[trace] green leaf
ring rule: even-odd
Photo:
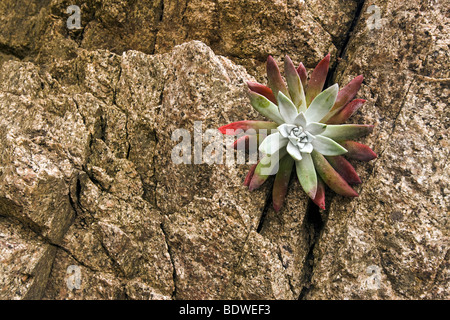
[[[330,60],[330,53],[325,58],[320,61],[312,73],[310,78],[306,92],[306,100],[308,106],[322,90],[325,83],[328,71]],[[319,121],[319,119],[315,121]]]
[[[320,135],[316,135],[314,140],[311,143],[316,151],[317,151],[324,155],[329,156],[334,156],[341,155],[347,152],[347,150],[340,145],[338,143],[331,139]]]
[[[334,191],[339,194],[345,196],[355,197],[359,196],[340,175],[336,172],[323,155],[318,152],[314,150],[311,154],[317,172],[324,182],[326,184]]]
[[[291,97],[292,101],[299,111],[306,112],[306,101],[302,83],[298,73],[295,67],[290,58],[286,56],[284,61],[286,78],[288,86],[288,90]]]
[[[374,125],[344,124],[340,125],[328,125],[325,131],[320,135],[328,137],[334,140],[353,140],[360,137],[364,136],[372,132]]]
[[[284,122],[280,114],[277,106],[265,97],[255,92],[251,91],[249,91],[250,101],[252,105],[259,113],[268,118],[274,121],[278,124],[280,124],[284,123]]]
[[[278,104],[280,113],[285,123],[290,124],[294,123],[294,121],[298,114],[297,108],[296,107],[289,98],[287,98],[281,91],[278,95]]]
[[[282,148],[286,146],[289,140],[288,139],[283,137],[279,132],[276,132],[266,137],[260,145],[258,150],[268,155],[272,155],[273,154]]]
[[[314,199],[317,191],[317,177],[315,168],[312,159],[311,155],[307,153],[303,153],[302,156],[303,156],[302,160],[296,162],[296,170],[297,176],[302,187],[311,199]]]
[[[278,95],[278,92],[281,92],[290,98],[287,88],[281,76],[278,66],[276,62],[273,58],[272,56],[269,56],[267,60],[266,67],[267,71],[268,83],[269,88],[271,89],[276,99]]]
[[[319,122],[330,110],[335,102],[339,89],[338,85],[334,83],[334,85],[328,88],[322,92],[312,101],[310,105],[306,111],[305,115],[308,122]]]
[[[280,210],[283,205],[287,192],[294,161],[291,157],[285,156],[280,162],[279,170],[275,178],[273,187],[272,196],[273,206],[276,212]]]

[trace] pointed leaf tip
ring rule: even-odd
[[[243,185],[248,187],[250,184],[250,182],[254,174],[255,170],[256,167],[259,162],[258,160],[258,163],[254,164],[250,167],[249,172],[247,174]]]
[[[322,90],[324,86],[326,80],[329,67],[330,59],[330,54],[327,54],[325,58],[320,61],[312,73],[308,85],[306,92],[306,100],[308,106],[314,99]]]
[[[332,111],[336,111],[336,112],[340,110],[355,97],[361,86],[363,81],[363,77],[364,76],[360,75],[353,79],[344,87],[340,90],[336,99],[336,101],[332,109]]]
[[[362,182],[355,169],[344,157],[340,156],[327,156],[326,158],[327,160],[331,165],[344,179],[347,183],[352,184],[361,184]]]
[[[355,99],[347,104],[340,110],[336,110],[335,112],[331,111],[322,121],[328,124],[341,124],[348,120],[366,101],[367,100],[361,99]],[[324,120],[327,119],[328,117],[328,120]]]
[[[298,107],[300,111],[306,111],[306,102],[305,95],[303,89],[303,85],[301,79],[298,74],[297,70],[289,57],[290,56],[286,56],[284,62],[285,72],[288,89],[291,99],[297,109]]]
[[[278,97],[278,92],[281,92],[280,91],[284,94],[289,98],[290,98],[286,85],[283,80],[277,64],[274,58],[270,55],[268,55],[266,66],[268,82],[268,86],[272,91],[276,99],[277,95]]]
[[[325,185],[323,181],[318,174],[317,179],[317,188],[316,195],[313,200],[313,201],[320,209],[325,210]]]
[[[353,197],[357,197],[358,195],[355,190],[353,190],[349,184],[342,178],[340,174],[334,170],[334,169],[330,164],[325,158],[325,157],[316,151],[313,151],[311,154],[314,164],[318,174],[327,185],[335,192],[341,195],[346,196]]]
[[[339,141],[339,142],[342,146],[348,150],[346,156],[350,158],[362,161],[369,161],[374,159],[377,158],[377,154],[369,147],[368,146],[358,142],[347,140],[345,141]]]
[[[259,94],[265,97],[269,100],[275,104],[277,104],[277,101],[271,89],[268,87],[259,83],[255,82],[247,81],[246,83],[249,89],[250,90]]]
[[[307,79],[307,71],[303,63],[300,63],[297,69],[296,69],[299,76],[301,80],[303,87],[304,91],[306,89]]]
[[[273,206],[276,212],[279,212],[284,203],[288,188],[290,178],[294,162],[294,160],[290,157],[284,157],[280,162],[279,169],[277,173],[275,178],[272,192]]]

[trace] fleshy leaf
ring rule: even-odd
[[[324,210],[325,208],[325,185],[319,175],[317,177],[317,189],[316,194],[313,200],[313,201],[320,209]]]
[[[275,104],[277,103],[275,96],[270,88],[264,85],[260,84],[256,82],[252,82],[248,81],[247,84],[248,88],[251,90],[264,96],[269,100]]]
[[[249,170],[249,172],[248,172],[244,181],[244,186],[249,186],[250,184],[250,182],[254,174],[255,170],[256,167],[259,162],[259,160],[257,163],[252,165]]]
[[[259,151],[260,151],[268,155],[272,155],[273,154],[288,144],[289,140],[288,139],[283,137],[279,132],[276,132],[266,137],[262,142],[259,147]]]
[[[231,134],[231,130],[236,130],[243,129],[241,130],[246,131],[249,129],[254,129],[257,133],[259,129],[264,129],[269,130],[276,129],[278,125],[274,122],[266,121],[260,121],[248,120],[246,121],[239,121],[228,124],[223,126],[218,129],[222,134],[227,134],[227,129],[229,134],[230,132]]]
[[[348,150],[346,156],[350,157],[350,158],[362,161],[369,161],[374,159],[378,157],[377,156],[376,154],[371,148],[366,145],[353,141],[346,140],[344,141],[339,141],[339,142],[342,146]]]
[[[289,134],[292,129],[296,127],[296,125],[290,124],[282,124],[277,128],[280,133],[283,137],[289,137]]]
[[[277,106],[265,97],[255,92],[251,91],[249,91],[250,101],[252,105],[259,113],[268,118],[274,121],[279,124],[281,124],[284,122],[280,114]]]
[[[296,107],[289,98],[287,98],[284,94],[280,92],[278,95],[278,104],[280,113],[285,123],[290,124],[294,123],[294,121],[298,114],[297,108]]]
[[[330,60],[330,54],[329,54],[321,61],[320,61],[312,73],[310,78],[306,92],[306,100],[308,106],[314,99],[322,90],[325,83],[328,71]],[[320,119],[315,120],[319,121]]]
[[[259,162],[256,167],[253,175],[249,184],[249,189],[250,191],[254,190],[258,188],[267,180],[270,175],[276,174],[279,168],[279,162],[286,154],[285,148],[281,150],[274,156],[265,155]],[[273,159],[271,160],[272,157],[274,157],[278,160]]]
[[[286,85],[283,79],[282,78],[277,64],[273,57],[269,55],[267,61],[266,67],[267,71],[268,83],[269,88],[271,89],[275,97],[276,99],[278,95],[278,92],[281,92],[290,98]]]
[[[362,182],[355,169],[354,168],[344,157],[340,156],[329,156],[325,158],[327,159],[327,160],[336,171],[350,184],[361,184]]]
[[[343,124],[341,125],[328,125],[325,131],[320,135],[328,137],[334,140],[350,140],[361,137],[370,133],[373,131],[373,125],[369,125],[347,124]]]
[[[283,205],[287,191],[292,170],[294,161],[291,157],[285,156],[280,162],[279,170],[275,178],[273,188],[272,194],[273,206],[276,212],[280,210]]]
[[[290,141],[287,145],[287,151],[291,156],[293,158],[298,161],[302,160],[302,155],[298,147],[296,146],[291,142]]]
[[[250,150],[250,142],[257,144],[260,139],[259,135],[244,135],[235,140],[231,146],[233,148],[236,150],[241,150],[240,147],[244,149],[247,154]],[[252,142],[251,139],[254,139]]]
[[[338,112],[330,117],[327,115],[324,119],[328,118],[328,120],[323,120],[328,124],[341,124],[348,120],[366,101],[367,100],[361,99],[355,99],[346,105]],[[332,112],[328,113],[331,114]]]
[[[301,80],[303,87],[304,91],[305,90],[307,82],[307,71],[303,64],[304,63],[300,63],[298,69],[297,67],[297,72]]]
[[[333,168],[325,158],[325,157],[318,152],[314,150],[311,154],[317,172],[325,183],[335,192],[341,195],[346,196],[354,197],[359,196],[342,177]]]
[[[285,69],[286,79],[288,86],[288,90],[293,103],[297,107],[299,111],[306,112],[306,101],[302,83],[300,78],[295,67],[290,58],[286,56],[284,61]]]
[[[302,160],[296,162],[296,170],[297,176],[302,187],[311,199],[315,198],[317,190],[317,176],[313,161],[312,160],[311,154],[303,153],[302,156],[303,156]]]
[[[326,124],[315,122],[311,122],[306,126],[305,130],[314,135],[320,134],[325,131],[325,130],[327,126]]]
[[[315,151],[316,150],[322,154],[328,156],[335,156],[339,155],[344,154],[348,151],[340,145],[338,143],[331,139],[320,135],[316,135],[314,140],[310,143],[313,145]]]
[[[304,113],[302,112],[301,111],[294,121],[294,124],[298,126],[305,127],[306,127],[307,124],[307,120]]]
[[[334,104],[339,88],[337,84],[335,84],[328,88],[315,97],[315,98],[311,103],[305,113],[306,119],[310,122],[319,122],[330,110]]]
[[[333,110],[338,110],[345,106],[348,103],[355,97],[357,93],[360,88],[363,81],[363,77],[364,76],[360,75],[356,77],[351,81],[343,88],[339,91],[336,101],[332,109]]]

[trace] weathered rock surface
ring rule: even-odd
[[[127,51],[122,57],[103,51],[83,52],[66,68],[75,74],[60,77],[59,82],[31,63],[7,62],[3,65],[2,120],[1,215],[26,227],[56,252],[55,263],[47,265],[48,282],[41,280],[39,294],[46,288],[44,297],[51,299],[131,298],[136,299],[161,298],[276,298],[291,299],[297,297],[299,289],[291,283],[300,284],[304,279],[301,266],[308,250],[309,241],[303,233],[307,200],[300,193],[293,199],[291,215],[285,218],[288,229],[278,235],[263,236],[255,231],[266,202],[267,188],[251,194],[242,184],[248,165],[232,166],[225,164],[172,164],[171,151],[178,142],[171,139],[172,133],[177,127],[193,131],[195,121],[202,121],[203,130],[241,119],[258,117],[247,101],[244,80],[251,78],[244,69],[215,54],[201,42],[190,42],[174,49],[171,53],[151,56],[135,51]],[[75,292],[67,289],[67,268],[72,265],[80,266],[83,286]],[[14,277],[11,273],[4,273],[5,280]],[[21,297],[41,297],[25,293]],[[277,224],[283,231],[285,223]]]
[[[268,54],[281,58],[288,52],[295,61],[303,61],[307,67],[313,67],[319,59],[329,52],[336,54],[340,49],[350,28],[357,5],[358,0],[308,0],[304,1],[252,0],[153,0],[149,1],[139,0],[128,1],[122,0],[83,0],[79,1],[57,0],[36,0],[22,1],[4,0],[0,5],[0,51],[4,57],[0,56],[0,61],[14,57],[48,64],[57,60],[70,60],[77,56],[79,47],[90,50],[106,49],[120,55],[127,50],[137,50],[149,54],[168,52],[176,45],[191,40],[200,40],[212,48],[216,54],[221,54],[244,66],[255,76],[263,74],[265,60]],[[66,23],[70,15],[66,10],[71,5],[79,5],[81,12],[81,29],[67,30]]]
[[[443,2],[377,0],[370,2],[332,0],[266,1],[80,1],[83,30],[68,31],[66,27],[68,0],[22,2],[3,1],[0,5],[0,271],[0,299],[374,299],[449,298],[448,218],[448,83],[448,23]],[[374,133],[365,140],[380,156],[373,162],[356,165],[364,183],[356,188],[361,197],[349,200],[327,193],[327,210],[321,212],[310,203],[294,177],[284,208],[278,214],[270,208],[270,183],[251,193],[241,185],[249,165],[234,165],[220,164],[173,164],[170,152],[180,142],[172,140],[172,132],[181,127],[192,133],[200,120],[202,132],[241,119],[262,119],[249,105],[244,81],[264,73],[264,60],[270,53],[279,59],[287,52],[296,63],[302,61],[311,68],[329,51],[337,64],[334,77],[341,86],[360,73],[366,77],[358,97],[369,100],[351,122],[376,124]],[[368,28],[372,13],[366,10],[375,4],[381,11],[381,28]],[[69,288],[70,265],[80,270],[81,288]]]
[[[366,122],[376,124],[374,133],[366,139],[368,144],[374,146],[379,158],[366,165],[358,166],[358,172],[362,175],[363,183],[359,188],[360,197],[349,201],[336,196],[331,202],[325,226],[314,249],[314,264],[311,290],[306,294],[307,299],[335,298],[362,299],[448,299],[450,293],[448,244],[449,180],[449,114],[448,101],[450,77],[449,70],[448,31],[448,20],[445,16],[445,1],[421,1],[417,3],[381,0],[366,3],[342,63],[338,66],[336,76],[340,82],[346,82],[356,73],[365,74],[365,82],[360,93],[368,102],[355,118],[360,123]],[[369,5],[376,5],[381,11],[381,28],[369,29],[366,21],[374,11],[367,13]]]

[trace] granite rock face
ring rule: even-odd
[[[289,229],[279,235],[271,233],[266,237],[256,231],[266,200],[267,188],[251,193],[241,184],[250,165],[210,164],[173,164],[171,150],[179,143],[171,138],[175,129],[186,129],[192,134],[196,125],[201,122],[202,132],[230,121],[258,117],[247,101],[244,80],[252,80],[245,70],[223,57],[217,56],[203,43],[194,41],[174,48],[170,54],[148,55],[135,51],[129,51],[120,56],[104,51],[84,52],[66,69],[75,74],[56,79],[33,64],[11,61],[3,64],[1,96],[2,118],[1,214],[10,225],[18,224],[42,242],[42,248],[33,242],[28,250],[36,250],[36,264],[41,261],[44,276],[35,280],[37,289],[27,291],[17,281],[3,294],[3,298],[92,299],[149,299],[274,298],[293,299],[300,292],[289,283],[300,283],[304,280],[301,267],[310,241],[302,232],[309,229],[306,224],[306,199],[300,192],[292,202],[293,213],[284,219]],[[81,288],[69,290],[66,284],[71,274],[68,266],[77,266],[81,274]],[[6,269],[1,277],[7,282],[23,274],[37,278],[38,271],[19,271]],[[8,295],[13,288],[24,293],[16,296]]]
[[[355,117],[360,123],[366,122],[376,124],[374,133],[367,138],[367,144],[374,146],[378,156],[377,160],[357,168],[363,179],[363,183],[358,190],[360,197],[349,201],[336,196],[330,203],[325,225],[314,250],[314,269],[311,286],[306,299],[338,298],[361,299],[448,299],[450,291],[449,284],[449,234],[448,223],[449,201],[449,157],[448,133],[450,114],[448,109],[449,79],[448,32],[448,23],[444,1],[421,1],[417,3],[392,1],[371,1],[362,8],[362,13],[336,74],[337,81],[344,83],[356,73],[365,74],[365,80],[360,95],[369,101]],[[380,28],[371,28],[374,9],[375,5],[381,13]]]
[[[443,1],[328,1],[316,0],[294,1],[182,1],[89,1],[34,1],[20,2],[3,1],[0,5],[0,220],[0,299],[419,299],[446,299],[450,298],[448,243],[449,179],[448,113],[448,22]],[[225,149],[220,163],[198,163],[200,150],[207,151],[210,141],[204,136],[201,149],[195,144],[193,132],[206,132],[233,121],[263,118],[250,107],[244,82],[256,78],[264,83],[264,61],[270,53],[280,62],[287,52],[295,62],[312,67],[328,52],[332,53],[333,80],[342,86],[358,74],[366,76],[358,97],[369,100],[351,122],[376,124],[374,131],[365,141],[379,154],[377,159],[368,163],[354,163],[364,183],[356,188],[360,196],[351,200],[327,192],[327,210],[321,211],[309,201],[294,177],[283,209],[277,213],[271,207],[270,182],[252,193],[242,186],[249,164],[228,164]],[[185,128],[191,142],[191,164],[174,164],[171,151],[181,142],[172,133]],[[81,7],[82,30],[68,30],[66,8],[74,3]]]
[[[14,57],[47,64],[61,60],[70,60],[77,56],[80,48],[90,50],[105,49],[120,55],[127,50],[136,50],[149,54],[169,52],[176,45],[192,40],[200,40],[212,48],[216,54],[221,54],[246,67],[252,76],[260,76],[264,68],[264,63],[268,54],[281,58],[288,52],[294,60],[304,62],[307,67],[314,67],[319,58],[329,52],[335,54],[340,50],[357,9],[358,0],[308,0],[304,1],[254,0],[135,0],[131,1],[119,0],[34,0],[22,1],[4,0],[0,5],[0,61]],[[67,8],[72,5],[77,5],[80,9],[80,29],[68,29],[66,25],[73,12],[68,13]]]

